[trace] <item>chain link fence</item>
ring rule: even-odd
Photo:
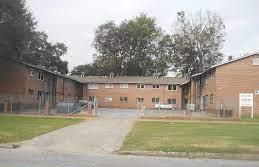
[[[77,98],[73,98],[69,97],[65,98],[61,98],[45,96],[44,98],[40,98],[33,96],[29,97],[15,96],[1,96],[0,99],[0,113],[26,114],[41,115],[69,115],[81,113],[90,115],[94,115],[95,114],[94,110],[97,106],[95,102],[96,101],[88,101]]]
[[[142,118],[166,118],[185,119],[191,119],[195,118],[200,119],[238,119],[238,115],[235,113],[233,109],[224,109],[213,111],[207,110],[209,111],[199,111],[192,109],[180,110],[182,109],[148,109],[143,105],[139,105],[137,108],[138,112],[138,116]]]

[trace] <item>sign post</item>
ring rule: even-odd
[[[252,108],[251,113],[251,118],[252,120],[254,116],[253,107],[253,93],[240,93],[239,98],[239,117],[241,120],[241,107],[250,107]]]

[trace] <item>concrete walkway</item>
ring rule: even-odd
[[[114,117],[111,113],[111,115],[100,116],[92,120],[88,120],[79,124],[70,126],[62,129],[57,130],[47,134],[40,136],[28,141],[25,141],[19,149],[27,151],[34,151],[64,153],[71,153],[90,154],[88,153],[97,154],[108,154],[120,148],[125,137],[133,125],[134,121],[136,117],[122,117],[118,116]]]

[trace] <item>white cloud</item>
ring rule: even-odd
[[[177,11],[184,10],[191,13],[197,12],[199,10],[211,10],[218,13],[225,20],[227,37],[226,35],[226,42],[223,51],[226,55],[238,56],[247,52],[259,51],[259,30],[258,18],[259,12],[258,8],[259,4],[259,1],[255,0],[227,0],[229,1],[221,0],[214,1],[202,0],[193,1],[187,0],[96,0],[92,1],[88,0],[28,0],[28,4],[38,22],[39,29],[47,32],[51,41],[60,41],[65,43],[69,48],[68,54],[64,58],[69,61],[69,67],[71,70],[73,66],[80,64],[88,63],[92,61],[92,54],[94,50],[91,44],[93,40],[95,28],[108,20],[114,20],[118,22],[124,19],[132,18],[142,12],[146,13],[157,18],[159,26],[168,31],[172,30],[172,26],[175,20]]]

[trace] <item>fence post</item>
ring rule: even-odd
[[[38,104],[39,102],[39,105],[38,110],[40,114],[41,111],[41,98],[39,96]]]
[[[10,111],[12,114],[13,110],[13,97],[11,95],[10,100]]]
[[[45,105],[45,113],[48,114],[49,112],[49,97],[48,95]]]
[[[5,98],[4,100],[4,113],[7,113],[8,111],[8,102]]]
[[[69,104],[70,100],[68,96],[67,107],[67,112],[68,116],[70,111],[69,110]]]

